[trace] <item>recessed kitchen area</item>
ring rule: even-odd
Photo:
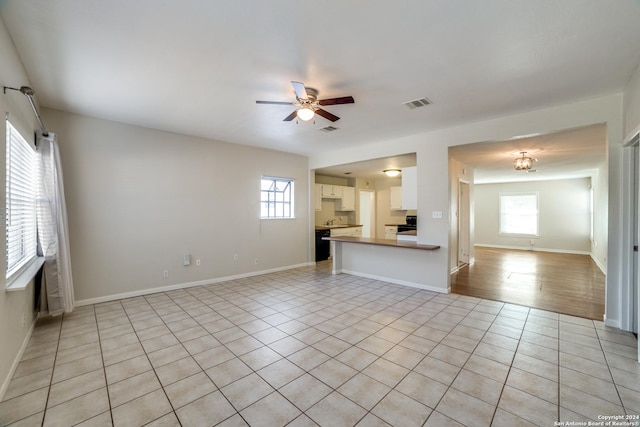
[[[417,205],[417,188],[416,157],[415,153],[329,167],[315,170],[314,197],[315,223],[316,261],[322,261],[331,258],[330,242],[321,238],[326,237],[358,237],[362,238],[416,241]]]

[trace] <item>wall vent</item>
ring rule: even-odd
[[[423,97],[418,99],[412,100],[404,103],[402,104],[406,106],[410,109],[413,109],[423,107],[432,104],[427,98]]]
[[[338,130],[339,128],[330,125],[325,127],[319,129],[319,130],[324,132],[327,133]]]

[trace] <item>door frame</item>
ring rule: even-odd
[[[468,264],[470,264],[472,259],[471,254],[471,186],[469,181],[464,179],[459,179],[458,184],[458,223],[457,266],[459,267],[461,262]],[[466,203],[462,203],[463,198],[461,194],[464,185],[467,190],[465,199]],[[466,261],[462,254],[463,244],[462,244],[465,239],[466,241]],[[463,222],[465,222],[464,226],[463,228]]]
[[[370,233],[370,238],[375,238],[377,233],[376,232],[376,194],[374,190],[370,189],[359,189],[358,194],[358,200],[359,208],[358,212],[359,218],[359,222],[362,223],[362,197],[364,192],[369,195],[369,206],[370,217],[369,219],[370,223],[369,227]],[[363,238],[365,234],[364,226],[363,229]]]
[[[638,333],[640,322],[640,270],[638,266],[640,262],[640,252],[634,251],[632,247],[640,241],[640,216],[637,210],[640,199],[640,131],[636,130],[623,144],[623,178],[626,188],[625,192],[627,197],[622,198],[626,201],[623,214],[623,252],[622,256],[623,278],[621,293],[621,329]],[[640,340],[638,346],[638,360],[640,363]]]

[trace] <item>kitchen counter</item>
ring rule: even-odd
[[[395,247],[416,249],[430,251],[440,249],[440,246],[434,245],[417,244],[416,242],[400,241],[388,239],[367,238],[357,237],[349,237],[345,236],[343,237],[324,237],[321,239],[337,242],[355,243],[373,245]]]
[[[338,228],[345,228],[362,227],[362,225],[360,224],[336,224],[332,225],[317,225],[315,226],[315,230],[328,230]]]

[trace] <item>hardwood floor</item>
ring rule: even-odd
[[[565,254],[475,247],[475,264],[462,268],[451,276],[451,289],[454,293],[522,305],[590,319],[603,320],[605,293],[605,276],[588,255]]]

